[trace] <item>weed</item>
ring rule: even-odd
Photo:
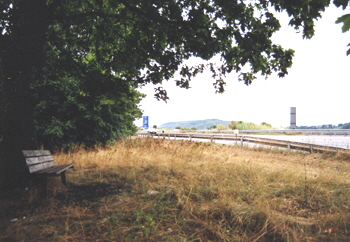
[[[13,191],[0,198],[0,241],[160,241],[349,241],[350,207],[350,165],[345,155],[307,154],[292,152],[193,142],[145,138],[123,140],[109,147],[86,150],[77,147],[74,152],[55,154],[55,160],[61,164],[75,162],[75,170],[67,172],[69,186],[65,187],[58,183],[49,185],[49,199],[45,201],[35,199],[35,191]],[[336,233],[322,234],[330,229]]]

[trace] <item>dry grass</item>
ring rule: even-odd
[[[13,192],[0,201],[0,230],[4,231],[0,236],[0,241],[207,241],[350,241],[350,162],[346,155],[306,154],[276,150],[244,148],[204,143],[155,139],[134,139],[121,141],[115,145],[108,148],[87,151],[80,148],[68,154],[63,153],[55,155],[56,163],[68,163],[75,162],[75,169],[67,173],[67,178],[70,183],[68,188],[63,187],[55,178],[51,183],[50,198],[44,201],[37,200],[34,189]],[[325,234],[325,229],[334,229],[339,231]],[[14,218],[18,218],[17,222],[9,222]]]

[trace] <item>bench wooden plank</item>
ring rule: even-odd
[[[28,166],[29,171],[30,173],[34,173],[38,171],[43,170],[44,168],[43,164],[35,164],[37,165]]]
[[[34,157],[26,158],[26,161],[27,165],[34,165],[39,163],[50,162],[54,164],[52,165],[55,165],[54,160],[52,156],[43,156],[41,157]]]
[[[41,174],[54,175],[58,175],[70,168],[74,166],[74,164],[69,164],[65,165],[61,165],[55,166],[40,170],[36,171],[35,174]]]
[[[31,174],[32,173],[36,173],[37,171],[45,171],[49,168],[57,167],[56,166],[54,162],[46,162],[44,163],[39,163],[32,165],[28,166],[28,168]],[[45,172],[41,172],[43,173]]]
[[[23,150],[22,152],[25,158],[29,157],[40,156],[48,155],[50,156],[51,154],[49,150]]]

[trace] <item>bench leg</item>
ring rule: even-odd
[[[48,196],[48,180],[47,182],[48,178],[45,176],[41,179],[42,181],[42,194],[46,199]]]
[[[66,179],[66,177],[65,172],[62,172],[61,175],[61,182],[66,186],[67,186]]]
[[[42,198],[47,198],[48,194],[48,189],[47,184],[48,184],[46,176],[38,176],[33,180],[36,188],[38,189],[39,195]]]

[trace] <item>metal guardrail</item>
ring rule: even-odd
[[[288,150],[297,150],[311,152],[309,153],[316,152],[350,152],[350,149],[341,148],[337,147],[312,144],[300,142],[289,141],[273,139],[256,137],[245,136],[241,135],[223,134],[209,134],[187,133],[159,133],[155,134],[145,133],[138,133],[137,135],[140,137],[175,138],[188,139],[192,140],[193,139],[207,139],[208,141],[221,140],[233,141],[240,142],[240,146],[243,148],[244,142],[249,143],[256,143],[271,146],[282,147]]]
[[[238,132],[240,134],[261,133],[282,133],[291,134],[320,135],[349,135],[350,137],[350,129],[285,129],[281,130],[187,130],[180,130],[175,132],[180,133],[215,133],[234,134]]]
[[[287,130],[241,130],[238,132],[243,133],[282,133],[291,134],[291,133],[311,135],[350,135],[350,129],[291,129]]]

